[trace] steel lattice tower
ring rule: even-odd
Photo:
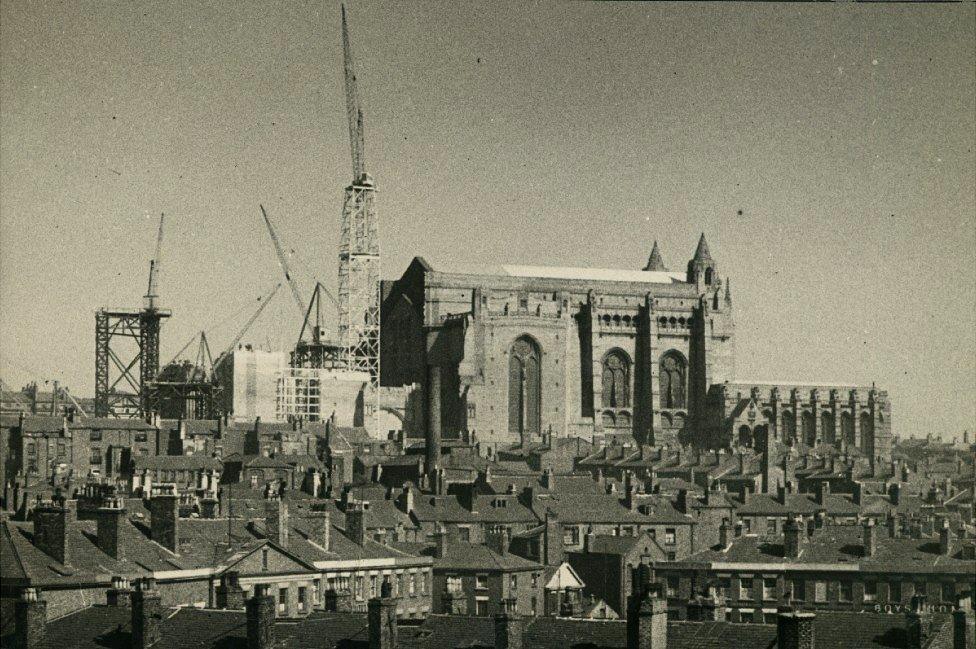
[[[376,190],[368,174],[364,174],[360,180],[346,188],[341,221],[341,232],[339,256],[339,334],[346,369],[369,372],[371,385],[376,388],[379,378],[379,343],[380,309],[379,301],[380,255],[375,199]]]
[[[345,191],[340,228],[338,300],[338,331],[343,365],[347,370],[369,372],[369,390],[364,399],[364,423],[375,432],[378,427],[380,354],[380,252],[378,219],[375,207],[376,188],[372,179],[365,170],[363,114],[359,104],[352,52],[350,44],[344,6],[342,12],[342,35],[347,116],[350,138],[353,180]]]

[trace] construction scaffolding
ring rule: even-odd
[[[159,341],[161,321],[171,315],[171,311],[152,308],[140,310],[102,309],[96,312],[95,336],[96,340],[95,379],[95,417],[141,418],[153,411],[148,388],[159,372]]]
[[[284,368],[279,379],[276,400],[276,419],[282,421],[299,419],[306,421],[322,421],[334,416],[341,425],[363,425],[368,422],[365,416],[366,405],[364,401],[368,395],[369,375],[365,372],[351,372],[344,369],[309,368]]]

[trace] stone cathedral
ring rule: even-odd
[[[887,395],[867,386],[849,393],[838,387],[751,385],[735,383],[735,329],[731,291],[702,235],[684,273],[668,270],[656,243],[643,270],[523,266],[472,266],[431,263],[416,257],[399,279],[382,284],[381,343],[381,381],[384,386],[420,386],[427,434],[438,439],[470,434],[487,449],[540,439],[547,434],[660,445],[690,443],[703,448],[758,445],[763,429],[786,443],[850,442],[869,452],[890,449],[890,443],[874,444],[874,432],[888,434]]]

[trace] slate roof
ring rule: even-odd
[[[818,504],[814,496],[807,494],[786,494],[782,503],[776,495],[766,494],[754,494],[749,496],[745,503],[738,505],[737,514],[744,516],[784,516],[790,513],[801,515],[812,515],[821,510],[825,510],[830,515],[841,515],[856,516],[861,509],[853,503],[850,496],[841,494],[828,494],[823,505]]]
[[[56,433],[63,432],[65,422],[63,417],[59,416],[37,415],[31,415],[24,418],[21,430],[25,433]],[[17,426],[15,421],[14,426]]]
[[[480,517],[473,514],[462,506],[454,495],[438,496],[418,494],[414,497],[414,509],[411,515],[419,522],[440,522],[477,523],[481,521]]]
[[[246,649],[246,617],[244,611],[223,611],[182,608],[165,611],[162,618],[161,638],[154,649]],[[125,608],[95,606],[49,622],[41,649],[126,649],[131,646],[131,612]],[[862,613],[818,612],[814,624],[817,649],[845,649],[849,647],[898,649],[908,647],[904,616]],[[359,613],[327,613],[318,611],[303,619],[277,621],[274,630],[277,648],[286,649],[308,649],[339,646],[349,649],[366,649],[368,645],[368,628],[366,615]],[[590,620],[538,617],[525,619],[523,646],[541,649],[566,649],[576,647],[592,649],[624,649],[626,645],[626,621]],[[493,617],[430,615],[420,624],[401,624],[398,628],[399,645],[402,649],[467,648],[493,648],[495,630]],[[668,623],[668,649],[774,649],[776,645],[776,625],[738,624],[726,622],[672,622]],[[946,624],[947,616],[935,615],[936,630]],[[3,637],[3,645],[7,646],[10,637]]]
[[[709,549],[692,555],[680,563],[764,563],[773,567],[777,564],[837,564],[841,566],[857,565],[862,571],[885,572],[940,573],[945,574],[976,573],[976,560],[958,559],[958,551],[949,557],[939,554],[939,538],[889,538],[884,527],[876,527],[876,551],[869,557],[862,556],[863,527],[854,525],[828,525],[814,532],[814,537],[802,542],[799,558],[785,558],[781,539],[771,542],[755,535],[746,535],[735,539],[727,550]]]
[[[628,509],[615,494],[571,494],[551,493],[536,500],[533,504],[533,510],[540,521],[544,520],[546,511],[550,510],[556,513],[562,523],[576,524],[599,523],[644,524],[666,523],[681,524],[693,524],[692,519],[677,512],[667,499],[652,497],[640,500],[651,508],[651,512],[646,514]]]
[[[134,469],[139,470],[143,469],[166,470],[221,470],[223,466],[221,460],[202,454],[193,454],[189,455],[174,455],[140,456],[134,456]]]
[[[502,555],[485,545],[459,541],[446,544],[444,556],[434,560],[434,571],[457,570],[505,571],[542,570],[543,566],[536,562],[524,558],[511,552]],[[430,546],[424,550],[423,554],[427,556],[433,556],[436,547]]]

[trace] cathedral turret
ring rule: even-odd
[[[647,263],[643,270],[646,271],[665,271],[669,270],[665,266],[661,255],[659,249],[657,241],[655,240]]]
[[[702,233],[693,258],[688,264],[687,273],[687,282],[695,284],[699,287],[699,292],[703,291],[705,287],[710,287],[717,282],[717,265],[711,257],[705,237],[704,233]]]

